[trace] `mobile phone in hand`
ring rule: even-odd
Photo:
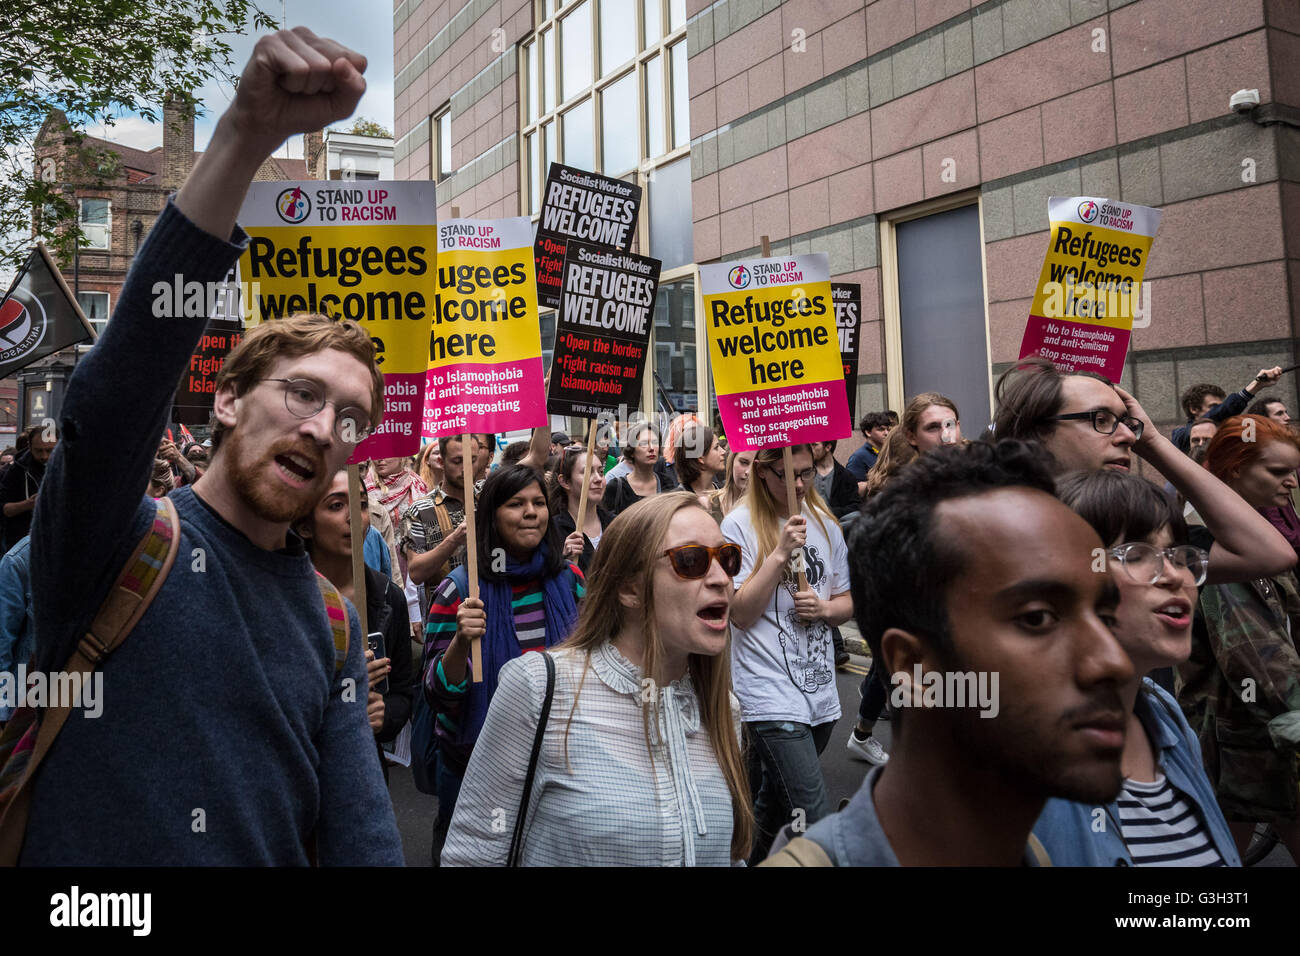
[[[385,639],[382,632],[373,632],[367,635],[368,647],[373,653],[376,660],[387,657]],[[387,675],[374,686],[373,690],[381,695],[389,693],[389,679]]]

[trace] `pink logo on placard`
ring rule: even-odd
[[[751,275],[748,269],[742,265],[736,265],[728,274],[728,281],[731,286],[736,289],[743,289],[747,287],[751,280]]]
[[[1099,208],[1095,202],[1089,200],[1079,204],[1078,209],[1078,213],[1082,221],[1086,223],[1092,223],[1097,217],[1099,212]]]

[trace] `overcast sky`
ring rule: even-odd
[[[367,57],[367,90],[354,115],[376,121],[391,131],[393,127],[393,49],[392,0],[257,0],[258,5],[269,15],[279,19],[282,9],[287,26],[305,25],[319,35],[330,37],[346,44]],[[90,134],[147,151],[162,144],[162,125],[148,123],[136,114],[125,114],[116,119],[112,126],[92,125],[86,129]],[[202,108],[196,120],[196,149],[205,150],[217,120],[232,98],[234,89],[227,82],[213,82],[196,92]],[[241,72],[260,33],[231,39],[233,72],[237,75]],[[275,155],[301,158],[303,153],[301,136],[294,136]],[[14,270],[6,263],[0,265],[0,298],[14,277]],[[349,120],[337,125],[349,126]]]
[[[375,120],[390,131],[393,127],[393,36],[391,0],[259,0],[258,4],[267,14],[279,19],[283,8],[286,26],[305,25],[317,34],[339,40],[367,57],[367,90],[354,116]],[[93,135],[146,150],[162,144],[162,125],[148,123],[132,113],[117,119],[112,127],[92,126],[87,129]],[[233,90],[227,82],[207,84],[196,93],[203,109],[196,122],[196,149],[205,150],[217,119],[233,97]],[[249,56],[259,34],[232,38],[232,70],[238,75]],[[287,144],[288,156],[302,157],[302,136],[295,136]],[[283,148],[277,155],[286,155]]]

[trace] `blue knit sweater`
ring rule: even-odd
[[[75,709],[37,775],[22,863],[40,865],[306,865],[311,842],[321,865],[402,864],[401,844],[366,716],[365,639],[349,603],[350,651],[343,673],[336,677],[331,633],[310,560],[292,533],[287,548],[272,553],[256,546],[185,487],[171,494],[183,522],[178,558],[159,595],[117,651],[103,665],[102,715],[93,720]],[[169,203],[139,251],[110,323],[69,383],[61,423],[61,440],[50,462],[34,516],[31,548],[37,667],[61,670],[150,519],[155,507],[144,495],[176,385],[205,326],[204,318],[156,318],[153,309],[155,282],[221,281],[247,239],[241,229],[227,242],[199,230]]]

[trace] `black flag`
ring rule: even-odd
[[[66,347],[94,339],[94,331],[85,318],[44,244],[38,243],[29,255],[23,269],[0,304],[0,378],[9,377],[34,362]]]

